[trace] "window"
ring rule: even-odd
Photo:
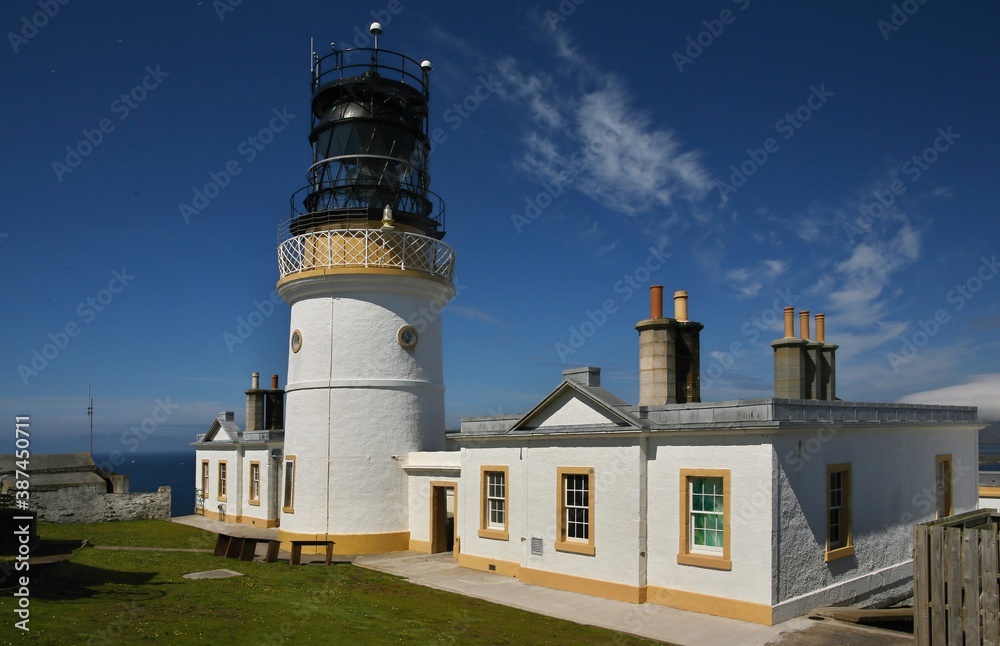
[[[219,479],[217,497],[219,501],[226,501],[227,491],[227,461],[220,461],[218,471]]]
[[[260,463],[253,460],[250,464],[250,472],[249,477],[250,483],[248,504],[259,505],[260,501]]]
[[[952,485],[952,467],[951,454],[936,456],[936,488],[937,518],[943,518],[953,514]]]
[[[295,472],[295,456],[286,456],[285,460],[284,475],[284,486],[283,511],[287,513],[294,513],[294,494]]]
[[[730,527],[731,512],[730,471],[721,469],[681,469],[679,484],[680,526],[678,563],[714,569],[731,570],[730,547],[731,534]]]
[[[852,516],[851,469],[850,464],[838,464],[827,466],[827,542],[825,558],[827,562],[854,554],[852,534]]]
[[[209,494],[210,465],[208,460],[202,460],[201,477],[201,495],[206,498]]]
[[[504,540],[509,540],[508,523],[508,475],[509,471],[507,466],[481,466],[481,519],[478,537]]]
[[[557,472],[558,489],[557,494],[558,534],[555,546],[555,550],[588,555],[595,555],[594,534],[594,469],[587,467],[558,467]]]

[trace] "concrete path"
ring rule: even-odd
[[[819,622],[802,617],[771,627],[649,604],[633,604],[615,601],[523,583],[514,578],[459,567],[450,553],[427,555],[411,551],[386,554],[357,556],[354,561],[356,565],[404,577],[417,584],[470,596],[540,614],[684,646],[761,646],[766,644],[825,645],[913,644],[911,636],[829,620]]]
[[[352,560],[355,565],[402,577],[416,584],[465,595],[540,614],[683,646],[792,646],[825,645],[854,646],[913,644],[912,636],[849,624],[830,619],[820,622],[801,617],[771,627],[649,604],[633,604],[615,601],[523,583],[515,578],[459,567],[451,553],[429,555],[410,551],[358,556]],[[215,532],[235,534],[249,526],[222,522],[195,515],[170,519],[176,522]],[[277,534],[277,529],[248,528],[254,534],[267,532]]]

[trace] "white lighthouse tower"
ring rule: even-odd
[[[408,452],[442,450],[444,445],[444,394],[440,318],[431,316],[453,297],[454,251],[440,241],[444,234],[444,206],[429,189],[428,86],[429,64],[378,47],[379,24],[372,24],[376,49],[333,50],[328,56],[312,56],[312,164],[307,171],[308,185],[293,196],[291,219],[280,228],[278,252],[280,275],[277,291],[291,306],[284,453],[279,534],[282,540],[333,540],[337,553],[368,553],[407,549],[409,534],[407,483],[401,462]]]

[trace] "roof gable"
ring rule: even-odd
[[[584,430],[590,428],[604,429],[613,428],[620,430],[641,428],[641,422],[622,410],[617,410],[617,405],[622,402],[606,391],[598,387],[583,386],[570,381],[564,381],[531,411],[514,424],[510,432],[548,429]]]
[[[238,426],[231,417],[231,414],[222,413],[215,419],[202,440],[202,443],[223,442],[234,442],[240,440],[240,431]]]

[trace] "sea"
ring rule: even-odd
[[[193,515],[195,503],[195,453],[193,449],[187,451],[177,452],[145,453],[118,453],[119,464],[114,465],[109,454],[95,453],[94,457],[97,465],[104,467],[110,466],[115,473],[130,476],[130,492],[156,492],[159,486],[171,486],[171,517]]]

